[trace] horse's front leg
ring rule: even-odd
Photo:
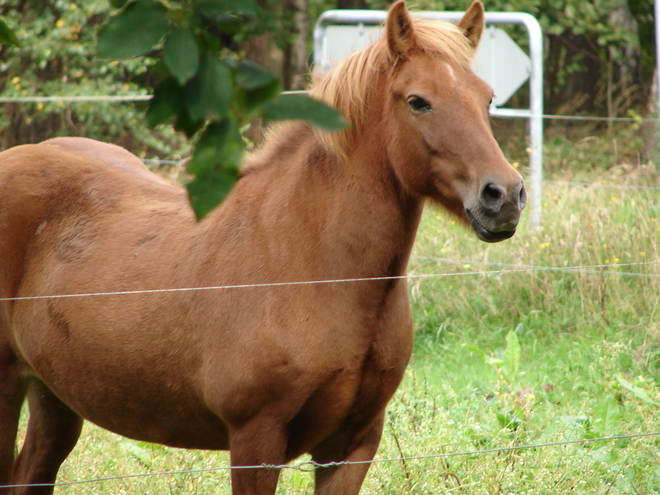
[[[323,449],[318,452],[313,453],[313,460],[320,464],[343,461],[362,462],[358,464],[349,464],[317,469],[315,479],[315,495],[358,495],[361,487],[370,465],[369,461],[373,459],[379,446],[382,435],[385,411],[383,411],[357,439],[349,439],[350,450],[347,456],[341,457],[341,453],[330,454],[327,449]]]
[[[238,428],[230,430],[230,453],[232,469],[231,475],[233,495],[275,495],[280,469],[269,468],[248,469],[241,466],[280,465],[286,463],[285,454],[288,440],[284,432],[284,425],[270,418],[255,418]]]

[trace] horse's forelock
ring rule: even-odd
[[[311,96],[337,108],[347,120],[352,123],[353,128],[359,127],[364,121],[368,110],[367,106],[377,87],[377,78],[384,72],[389,73],[399,60],[392,60],[388,52],[386,36],[366,48],[343,59],[332,72],[317,79],[310,91]],[[442,55],[450,64],[464,67],[470,65],[474,56],[474,49],[461,29],[454,24],[443,21],[420,20],[415,22],[416,45],[420,51],[429,56]],[[340,155],[345,155],[350,145],[350,130],[338,133],[317,132],[318,136],[328,151]]]
[[[442,55],[453,65],[468,67],[470,66],[475,55],[475,51],[471,43],[462,30],[454,24],[443,21],[420,20],[415,24],[415,28],[417,37],[417,46],[424,52],[430,55],[434,55],[438,54]]]

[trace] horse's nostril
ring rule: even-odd
[[[484,189],[483,194],[488,197],[495,201],[501,199],[502,195],[502,191],[496,186],[492,184],[488,184]]]
[[[487,209],[497,213],[504,202],[506,192],[503,187],[493,183],[487,183],[482,189],[480,196],[480,203]]]
[[[519,194],[519,207],[521,210],[526,206],[527,200],[527,195],[525,187],[523,183]]]

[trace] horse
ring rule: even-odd
[[[342,61],[335,70],[313,83],[310,95],[337,107],[353,125],[337,134],[326,133],[300,121],[283,122],[271,129],[260,148],[246,158],[240,177],[224,203],[198,222],[183,190],[153,175],[138,158],[120,147],[84,138],[56,138],[40,143],[15,147],[0,153],[0,482],[2,494],[51,494],[60,465],[76,445],[84,419],[125,437],[188,449],[229,450],[232,467],[231,478],[233,495],[274,495],[282,466],[307,452],[315,464],[315,495],[358,494],[381,438],[386,406],[400,383],[412,351],[413,326],[405,273],[424,205],[428,199],[457,216],[481,241],[498,242],[514,236],[526,198],[521,176],[504,157],[489,127],[489,107],[493,90],[469,68],[484,27],[484,6],[476,0],[457,24],[415,20],[401,0],[389,9],[382,40]],[[14,456],[20,410],[27,397],[29,417],[25,441],[18,455]]]

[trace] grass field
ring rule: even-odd
[[[575,143],[556,141],[546,154],[547,180],[642,186],[648,189],[569,185],[555,182],[545,183],[543,225],[534,231],[523,225],[513,239],[493,246],[482,243],[440,210],[427,209],[410,266],[410,292],[415,317],[416,349],[404,382],[389,408],[379,459],[407,458],[373,465],[362,494],[660,494],[660,436],[589,442],[594,438],[660,432],[660,188],[658,168],[612,152],[616,140],[601,137]],[[182,451],[125,440],[86,424],[80,443],[61,471],[60,482],[127,474],[228,466],[226,453]],[[155,493],[215,494],[230,492],[228,471],[115,480],[60,488],[60,493],[84,494]],[[279,494],[312,493],[312,473],[286,469],[281,476]],[[478,451],[527,446],[531,448],[485,453]],[[581,441],[567,445],[541,446],[552,442]],[[442,454],[460,455],[422,459],[409,458]]]

